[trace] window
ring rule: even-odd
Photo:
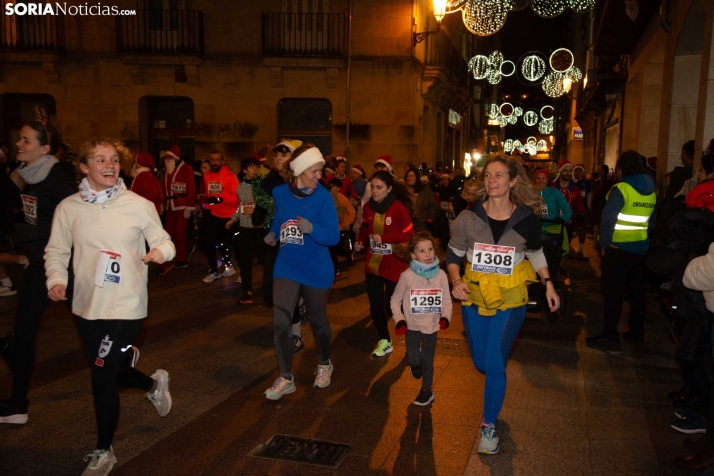
[[[279,115],[278,140],[285,138],[296,139],[305,142],[312,142],[319,148],[323,155],[328,155],[332,153],[332,128],[331,105],[330,101],[326,99],[314,99],[288,98],[280,101],[278,105]]]
[[[190,98],[182,97],[143,97],[139,103],[141,132],[142,136],[142,150],[148,151],[154,158],[158,167],[161,153],[173,145],[178,145],[181,150],[182,159],[191,165],[195,160],[195,132],[193,128],[194,118],[194,103]]]

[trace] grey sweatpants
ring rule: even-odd
[[[331,334],[331,329],[326,316],[326,306],[329,289],[320,289],[307,286],[285,278],[275,278],[273,285],[273,317],[275,350],[281,376],[288,379],[292,378],[293,338],[292,331],[293,313],[301,294],[305,302],[308,317],[317,347],[319,364],[328,365],[329,361]]]
[[[425,334],[419,331],[407,330],[405,342],[406,342],[407,358],[408,362],[411,367],[417,367],[421,365],[423,373],[423,377],[422,388],[431,389],[433,381],[435,349],[438,331],[431,334]]]

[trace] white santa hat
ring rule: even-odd
[[[303,152],[290,162],[290,167],[294,175],[297,176],[301,175],[304,171],[316,164],[324,164],[325,160],[320,151],[317,147],[311,147]]]

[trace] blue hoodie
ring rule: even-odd
[[[649,246],[649,239],[633,242],[613,242],[612,238],[614,232],[618,214],[624,206],[624,197],[618,188],[613,187],[611,191],[607,202],[602,211],[599,240],[600,246],[605,247],[613,245],[632,254],[643,255],[647,253]],[[628,184],[634,188],[639,194],[648,195],[655,192],[655,182],[649,174],[637,174],[623,177],[620,181]],[[655,213],[652,214],[648,223],[648,235],[654,227],[656,219]]]

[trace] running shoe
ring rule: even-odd
[[[147,392],[146,395],[154,406],[161,417],[165,417],[170,412],[172,405],[172,399],[169,390],[170,378],[168,372],[159,368],[151,377],[158,382],[157,390],[152,393]]]
[[[426,406],[434,401],[434,396],[433,392],[429,389],[421,388],[420,392],[416,398],[412,403],[413,405],[420,406]]]
[[[17,294],[17,291],[11,288],[6,286],[0,285],[0,296],[5,297],[11,296]]]
[[[28,420],[28,408],[27,404],[22,405],[8,401],[0,406],[0,423],[15,424],[25,424]]]
[[[670,424],[671,428],[672,428],[679,432],[687,434],[706,433],[708,422],[703,417],[696,415],[690,418],[684,418],[678,419],[674,421]]]
[[[173,263],[170,263],[164,267],[163,266],[161,270],[159,273],[160,276],[163,276],[169,273],[175,266]]]
[[[376,349],[372,352],[372,356],[377,357],[381,357],[393,352],[393,347],[391,341],[385,339],[381,339],[378,343]]]
[[[494,454],[498,452],[499,448],[499,439],[495,431],[495,425],[492,424],[488,425],[481,425],[481,439],[479,443],[478,452],[482,454]]]
[[[692,418],[701,417],[701,415],[697,412],[691,409],[682,408],[674,411],[674,414],[676,418],[681,419]]]
[[[85,462],[90,461],[82,476],[106,476],[117,462],[117,460],[113,452],[111,445],[109,450],[96,450],[92,453],[88,454],[84,459]]]
[[[305,348],[304,343],[301,337],[302,336],[293,336],[293,350],[294,354],[295,354],[299,352]]]
[[[174,268],[178,269],[187,268],[188,266],[188,262],[174,261]]]
[[[241,304],[253,304],[253,295],[250,293],[245,293],[242,298],[238,301],[240,305]]]
[[[287,380],[281,376],[276,379],[276,380],[272,386],[264,392],[264,398],[275,401],[280,399],[284,395],[294,393],[296,390],[294,379]]]
[[[334,368],[333,364],[329,361],[328,365],[320,365],[319,363],[315,372],[316,377],[314,383],[314,388],[325,388],[329,386],[331,382],[331,376],[333,372]]]
[[[217,272],[215,273],[209,272],[209,273],[203,280],[204,283],[211,283],[216,280],[221,278],[222,274]]]
[[[423,376],[422,366],[420,365],[416,367],[410,367],[413,378],[418,380],[422,378]]]
[[[236,274],[236,271],[233,266],[229,265],[227,265],[224,270],[222,274],[222,277],[230,277]]]

